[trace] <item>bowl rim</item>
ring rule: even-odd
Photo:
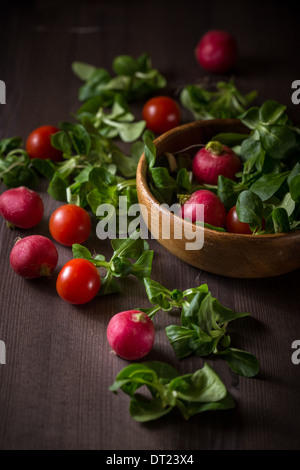
[[[213,236],[220,236],[235,239],[241,237],[244,239],[254,239],[263,239],[263,240],[280,238],[285,239],[293,238],[300,235],[300,230],[282,233],[266,234],[252,235],[254,234],[241,234],[215,230],[195,224],[196,230],[200,229]],[[150,190],[147,179],[147,171],[148,165],[145,158],[145,152],[143,152],[140,158],[137,169],[137,184],[142,181],[142,187],[141,189],[154,204],[158,206],[161,211],[168,212],[170,218],[178,221],[189,223],[193,223],[184,219],[167,210],[155,197]],[[212,119],[210,120],[199,120],[182,124],[173,128],[170,130],[160,135],[153,140],[155,147],[160,144],[175,133],[183,133],[186,129],[195,127],[195,128],[207,125],[226,123],[235,124],[241,124],[241,121],[237,119]]]

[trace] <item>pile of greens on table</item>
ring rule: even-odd
[[[57,163],[50,160],[30,159],[27,153],[22,146],[22,138],[8,138],[0,141],[0,178],[7,187],[17,187],[22,185],[32,188],[36,187],[41,176],[49,180],[48,192],[54,199],[90,208],[94,213],[100,204],[108,202],[118,208],[119,196],[127,196],[129,204],[137,203],[135,180],[137,163],[144,149],[143,136],[147,135],[153,138],[153,134],[145,129],[146,121],[136,121],[134,115],[130,110],[130,103],[152,93],[156,92],[166,85],[166,81],[157,70],[153,69],[148,55],[144,54],[136,59],[124,55],[116,57],[113,63],[114,77],[107,70],[80,62],[72,63],[73,72],[85,83],[79,90],[79,99],[83,103],[74,115],[75,122],[60,122],[60,131],[53,135],[51,140],[54,147],[63,152],[63,161]],[[129,155],[125,154],[118,142],[131,143]]]
[[[126,195],[129,205],[137,202],[136,182],[135,175],[138,161],[144,149],[148,164],[151,189],[160,202],[178,202],[180,195],[189,195],[200,186],[193,183],[190,165],[192,159],[183,153],[175,156],[168,154],[157,159],[152,133],[145,128],[145,121],[136,121],[129,104],[162,89],[167,83],[158,71],[152,68],[149,56],[144,54],[137,59],[123,55],[116,58],[113,63],[114,77],[105,69],[79,62],[72,64],[73,72],[84,82],[79,91],[81,106],[75,114],[75,122],[64,121],[59,125],[60,131],[52,136],[52,145],[63,152],[63,162],[29,158],[20,137],[7,138],[0,140],[0,178],[7,187],[36,187],[41,176],[49,180],[48,193],[55,199],[89,208],[96,214],[98,205],[109,202],[118,210],[119,196]],[[214,139],[233,148],[243,161],[243,169],[235,182],[219,175],[218,185],[202,185],[217,194],[227,209],[236,204],[242,219],[256,229],[256,233],[288,232],[300,227],[300,130],[291,123],[285,112],[286,107],[273,101],[267,101],[260,107],[248,108],[257,93],[242,95],[231,81],[217,83],[217,91],[210,91],[204,87],[189,84],[181,91],[180,103],[190,111],[195,119],[238,117],[250,130],[250,134],[218,134]],[[245,377],[254,377],[259,371],[259,361],[250,353],[231,347],[231,339],[227,331],[228,323],[246,317],[248,313],[237,313],[223,306],[211,295],[206,284],[183,291],[176,289],[171,291],[150,278],[153,254],[147,243],[140,239],[112,240],[113,253],[109,262],[100,254],[93,256],[87,248],[80,245],[73,245],[73,256],[88,259],[96,266],[105,268],[107,273],[102,283],[102,295],[121,291],[118,280],[131,274],[143,283],[152,308],[142,309],[151,318],[160,311],[180,310],[180,324],[166,327],[166,335],[177,357],[181,359],[194,354],[201,357],[219,357],[224,359],[233,372]],[[177,408],[186,419],[199,412],[211,409],[228,409],[234,406],[233,400],[218,376],[207,364],[193,374],[181,375],[169,365],[161,362],[148,362],[139,364],[132,364],[119,373],[111,389],[114,393],[120,388],[131,397],[130,412],[137,421],[146,421],[158,418]],[[147,401],[136,393],[143,384],[147,387],[153,399]],[[128,156],[117,142],[131,143]],[[267,221],[262,230],[262,217]]]

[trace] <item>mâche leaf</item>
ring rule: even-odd
[[[72,70],[81,80],[86,81],[79,91],[79,101],[85,101],[95,97],[101,97],[101,106],[111,106],[116,94],[121,94],[124,99],[131,101],[137,99],[166,86],[166,81],[162,75],[155,69],[152,66],[150,58],[147,54],[143,54],[136,59],[128,55],[121,55],[116,57],[113,61],[112,67],[116,75],[112,77],[107,70],[103,68],[98,68],[92,65],[80,62],[74,62],[72,65]]]
[[[290,194],[292,199],[298,204],[300,203],[300,174],[296,174],[290,181],[289,184]]]
[[[89,80],[95,71],[97,69],[94,66],[83,62],[78,61],[74,61],[71,66],[73,73],[80,79],[84,81],[85,81]]]
[[[237,199],[236,208],[237,214],[240,221],[246,223],[256,226],[260,228],[262,223],[263,209],[263,203],[260,197],[253,192],[249,190],[243,190],[239,195]]]
[[[290,231],[290,224],[288,214],[285,208],[281,207],[278,207],[273,210],[271,214],[274,231],[276,233],[285,233],[289,231]]]
[[[13,137],[11,138],[5,138],[0,140],[0,157],[2,157],[6,155],[13,150],[18,149],[23,145],[22,139],[19,137]]]
[[[182,359],[193,354],[202,357],[219,354],[225,358],[229,358],[227,362],[234,363],[235,370],[241,375],[248,374],[251,376],[258,374],[258,360],[249,353],[236,353],[232,359],[233,352],[238,350],[229,349],[231,340],[227,332],[228,323],[250,315],[245,312],[237,312],[224,306],[215,298],[210,293],[206,284],[193,288],[182,291],[175,289],[172,291],[163,286],[158,282],[146,277],[144,280],[145,289],[149,300],[155,307],[142,310],[152,318],[161,310],[168,312],[173,309],[178,309],[181,311],[180,320],[180,324],[166,326],[166,335],[177,357]],[[248,370],[244,363],[249,359]]]
[[[250,186],[250,190],[254,193],[259,196],[262,201],[265,201],[272,197],[279,189],[289,174],[289,171],[277,174],[272,173],[263,175],[259,178]]]
[[[236,182],[224,176],[220,175],[218,178],[218,183],[217,194],[220,199],[224,205],[226,209],[229,209],[235,205],[238,196],[245,188],[244,184]]]
[[[232,348],[228,348],[224,351],[218,352],[218,356],[219,355],[224,358],[226,362],[229,366],[235,373],[248,378],[253,377],[259,373],[260,366],[258,361],[256,357],[251,354],[247,352]]]
[[[260,120],[263,124],[272,125],[276,123],[286,110],[286,106],[280,104],[273,100],[267,100],[261,107],[259,111],[259,118]]]
[[[177,407],[185,420],[198,413],[210,410],[223,409],[229,409],[235,406],[232,398],[218,375],[206,364],[202,368],[191,374],[181,375],[167,363],[155,361],[138,364],[131,364],[120,371],[116,378],[114,383],[110,386],[110,390],[116,394],[119,388],[130,397],[130,403],[129,408],[131,417],[139,422],[145,422],[155,420],[164,416]],[[144,386],[150,391],[150,398],[146,398],[144,395],[137,393],[139,389]]]
[[[66,180],[59,176],[59,174],[55,172],[49,184],[48,189],[48,194],[54,199],[60,201],[67,201],[67,197],[66,192],[68,186],[68,182]]]
[[[216,85],[216,90],[209,90],[207,86],[195,85],[188,85],[183,88],[180,95],[181,104],[191,112],[195,120],[203,119],[226,118],[234,118],[241,114],[250,104],[255,98],[258,92],[254,91],[246,95],[242,95],[233,82],[233,79],[228,82],[218,82]]]

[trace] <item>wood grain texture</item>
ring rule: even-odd
[[[293,449],[300,449],[299,367],[291,362],[291,343],[300,336],[299,271],[265,280],[225,278],[190,266],[172,255],[154,240],[149,242],[154,251],[153,278],[171,288],[184,289],[207,282],[212,293],[221,303],[238,311],[249,311],[252,315],[236,322],[230,329],[232,344],[255,354],[261,360],[261,373],[254,379],[238,378],[222,361],[208,360],[222,378],[237,403],[234,410],[201,414],[186,422],[176,413],[155,422],[141,425],[130,419],[128,397],[120,392],[117,396],[107,390],[116,375],[127,363],[110,352],[105,336],[107,323],[113,314],[126,309],[149,306],[142,286],[132,278],[124,282],[121,294],[108,296],[80,307],[70,306],[59,299],[55,290],[55,279],[59,270],[71,257],[70,249],[58,245],[59,265],[54,276],[48,280],[26,281],[16,276],[9,267],[9,253],[17,236],[24,236],[24,231],[8,231],[2,220],[0,226],[0,259],[1,267],[0,340],[5,341],[7,349],[7,365],[0,365],[0,449],[61,449],[150,450]],[[111,69],[112,58],[121,53],[137,56],[147,50],[154,64],[168,80],[168,92],[173,92],[185,84],[203,80],[207,74],[195,63],[193,50],[201,34],[214,26],[231,30],[239,38],[241,57],[235,73],[237,85],[246,92],[257,88],[260,102],[270,97],[287,105],[292,119],[298,118],[299,109],[291,104],[291,82],[299,78],[298,55],[298,7],[292,2],[214,1],[210,2],[132,1],[5,1],[1,2],[0,29],[0,78],[7,84],[7,105],[0,105],[0,138],[19,135],[25,138],[32,129],[43,124],[55,124],[67,119],[79,106],[77,95],[81,82],[71,73],[71,61],[80,60]],[[203,361],[195,357],[177,361],[166,339],[164,327],[180,320],[176,315],[161,313],[155,319],[157,334],[155,345],[147,359],[165,360],[184,374],[202,367]],[[48,218],[59,203],[49,199],[45,182],[39,189],[45,203],[45,217],[37,228],[26,233],[49,235]],[[95,227],[86,247],[108,256],[111,252],[110,243],[97,240]],[[141,106],[135,106],[136,115],[140,118]],[[225,76],[213,76],[215,81]],[[185,112],[184,119],[191,119]]]

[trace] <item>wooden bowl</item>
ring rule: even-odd
[[[142,215],[149,230],[159,243],[174,255],[190,265],[215,274],[237,278],[260,278],[276,276],[292,271],[300,267],[300,230],[284,234],[256,235],[233,234],[226,232],[220,232],[192,224],[175,215],[161,205],[152,194],[147,183],[147,164],[143,153],[137,169],[137,190],[139,203],[142,207]],[[201,143],[205,144],[215,135],[221,132],[240,132],[244,133],[248,131],[240,121],[233,119],[217,119],[219,120],[199,121],[185,124],[175,128],[160,136],[154,141],[157,151],[157,157],[166,152],[177,152],[192,145]],[[178,230],[184,230],[184,224],[188,224],[194,228],[199,239],[204,235],[204,243],[201,249],[193,250],[187,249],[187,244],[191,241],[184,237],[176,240],[173,235]],[[161,223],[162,217],[168,218],[170,225],[170,238],[161,235]],[[150,212],[153,220],[151,224]]]

